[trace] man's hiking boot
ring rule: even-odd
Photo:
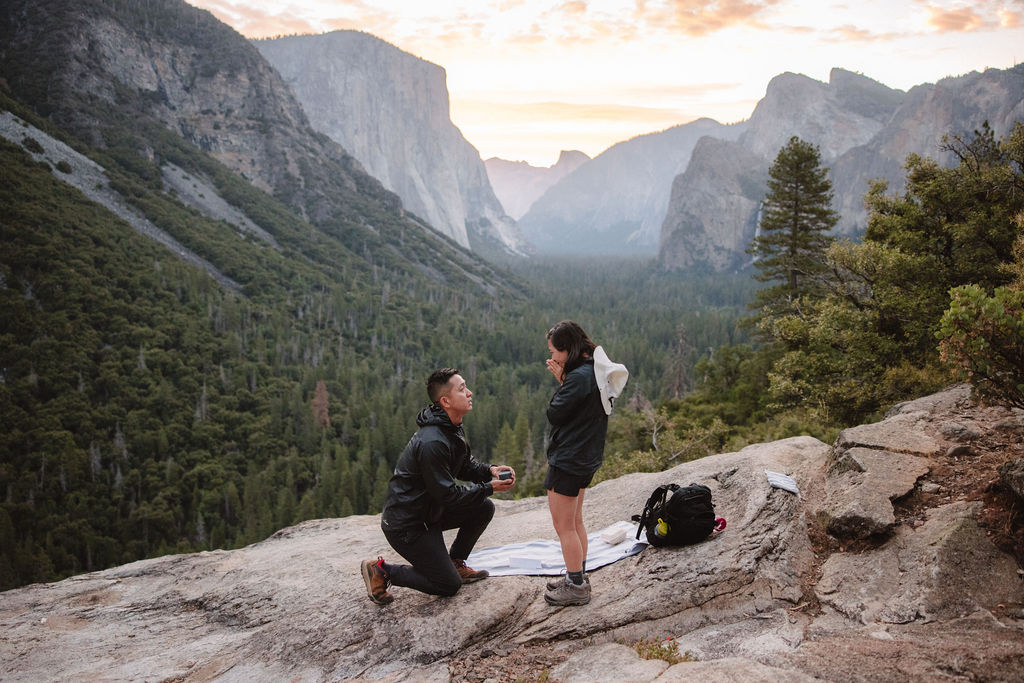
[[[545,599],[548,604],[555,606],[563,606],[584,605],[590,602],[591,596],[591,587],[589,583],[585,583],[581,585],[574,584],[567,580],[563,579],[559,583],[554,590],[549,590],[545,595]]]
[[[369,598],[378,605],[386,605],[392,602],[394,598],[387,590],[391,583],[387,573],[383,568],[383,558],[379,556],[376,562],[363,560],[361,564],[361,571],[366,587]]]
[[[555,591],[561,583],[568,581],[565,571],[547,582],[546,587],[548,591]],[[589,573],[584,573],[584,581],[589,587],[590,581]]]
[[[489,576],[488,570],[474,570],[466,565],[465,560],[452,558],[452,562],[456,569],[461,579],[463,584],[466,584],[481,580]]]

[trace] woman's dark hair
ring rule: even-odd
[[[563,376],[583,364],[585,358],[592,356],[596,345],[579,325],[573,321],[565,320],[554,325],[547,333],[547,338],[556,350],[568,352],[563,371]]]

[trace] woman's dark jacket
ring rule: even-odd
[[[594,372],[592,359],[586,359],[583,364],[568,373],[559,388],[552,397],[547,408],[547,419],[550,426],[547,456],[549,464],[579,476],[588,476],[596,472],[602,463],[607,429],[607,415],[604,410]]]
[[[417,417],[418,430],[410,440],[399,458],[392,477],[389,482],[387,496],[382,513],[381,527],[387,531],[421,529],[440,520],[445,510],[456,510],[460,507],[473,507],[492,494],[490,465],[479,463],[472,455],[461,425],[455,426],[441,407],[434,405],[421,411]],[[479,482],[471,486],[459,485],[456,480]]]

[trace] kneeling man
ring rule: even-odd
[[[433,595],[453,596],[462,585],[485,578],[488,572],[470,569],[464,562],[494,515],[494,505],[490,498],[493,492],[509,490],[516,481],[512,467],[481,464],[473,457],[463,430],[463,419],[472,409],[472,393],[457,369],[446,368],[434,372],[427,381],[427,391],[431,404],[417,415],[418,429],[400,456],[391,479],[382,513],[381,527],[388,542],[410,565],[386,563],[383,559],[362,561],[361,570],[370,600],[382,606],[394,599],[388,591],[389,585],[409,587]],[[450,549],[446,549],[442,531],[458,528],[458,532]],[[476,483],[469,486],[458,484],[457,480]]]

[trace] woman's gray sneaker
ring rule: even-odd
[[[589,583],[578,585],[564,580],[553,590],[548,591],[545,595],[545,599],[548,604],[555,606],[561,606],[584,605],[590,602],[591,594],[591,587]]]

